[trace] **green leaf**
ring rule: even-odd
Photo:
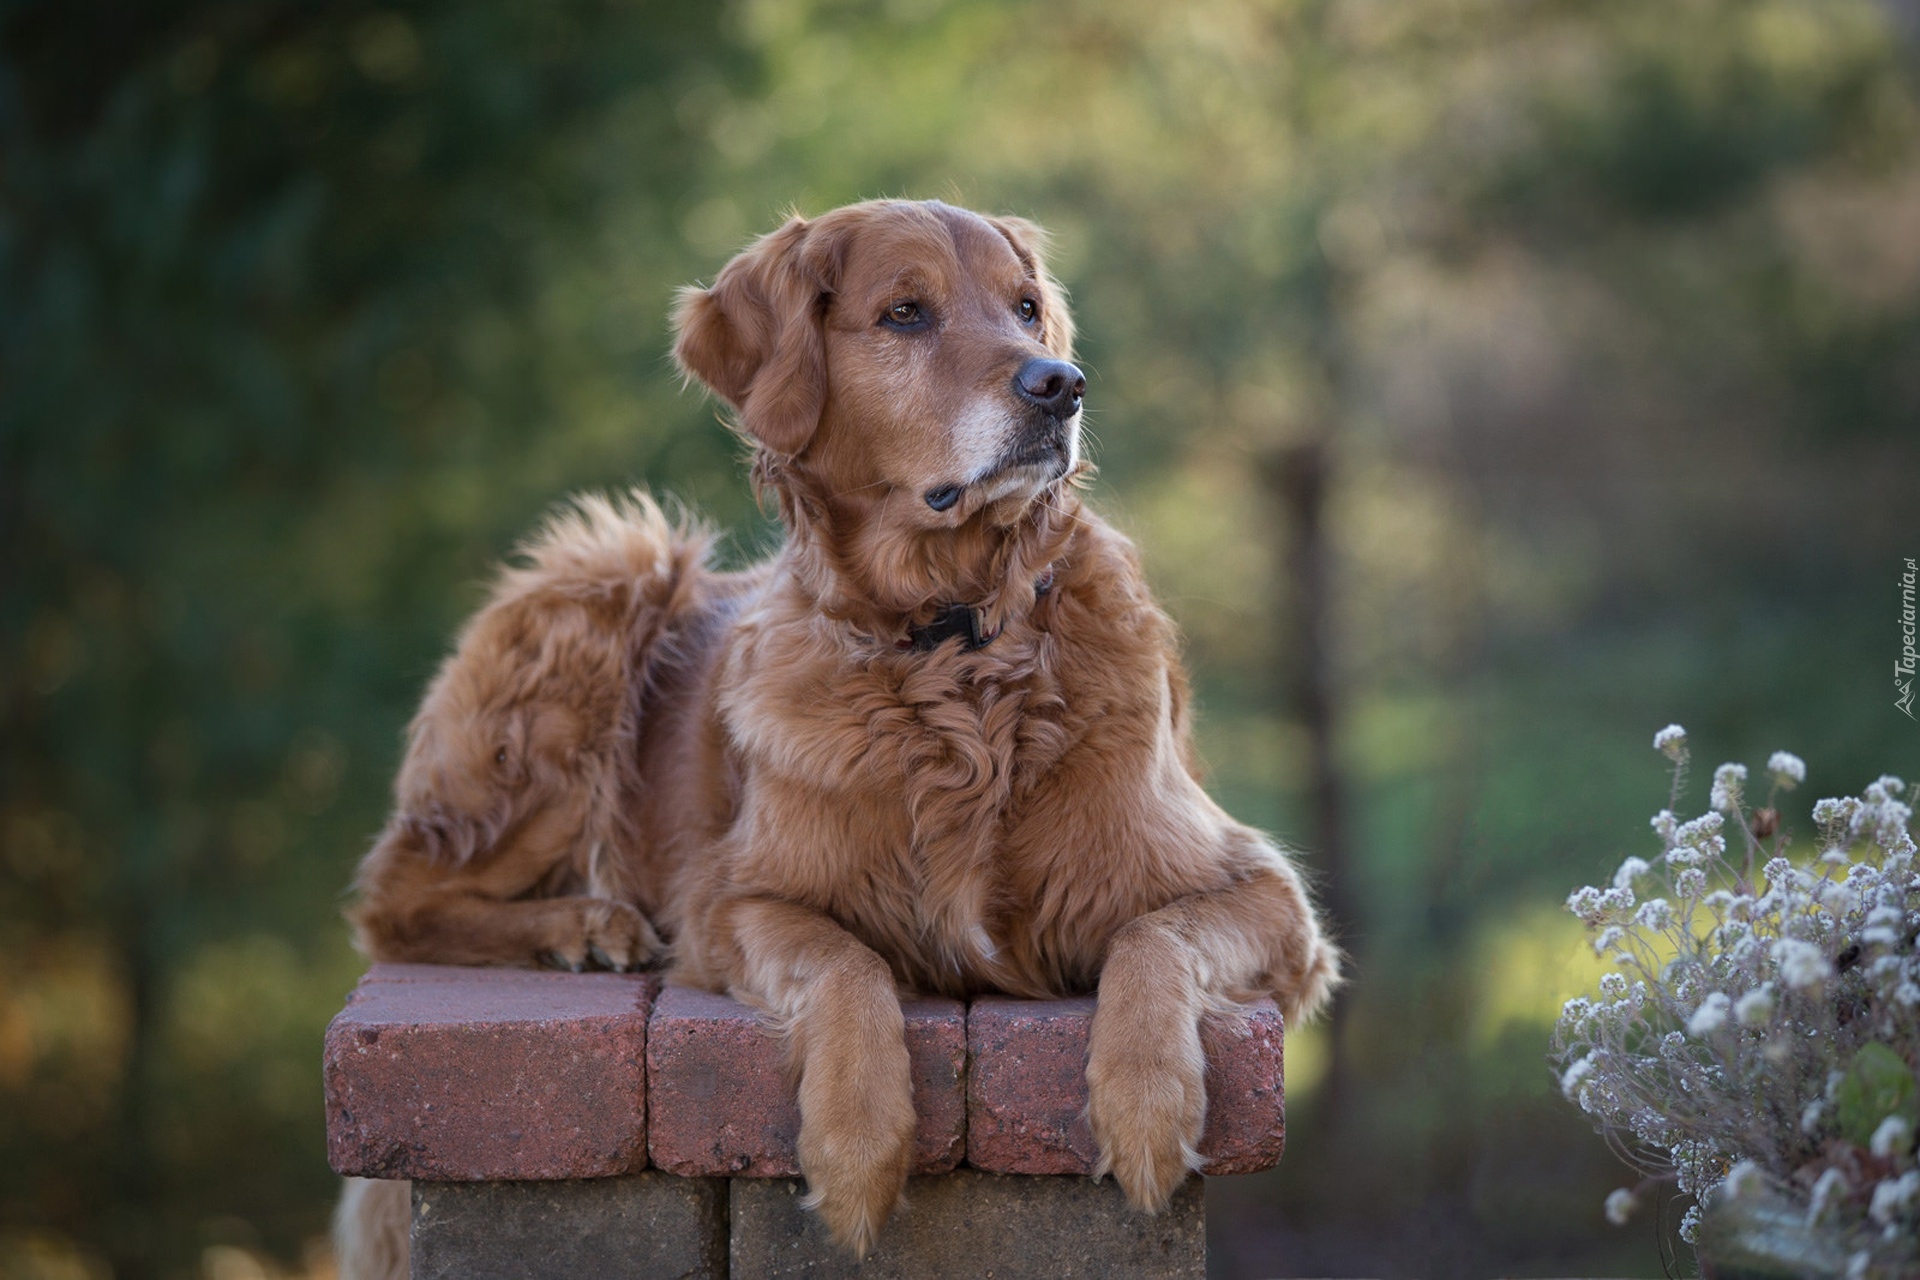
[[[1883,1043],[1873,1042],[1861,1048],[1850,1065],[1837,1091],[1836,1102],[1842,1136],[1860,1146],[1868,1145],[1876,1128],[1889,1116],[1900,1115],[1913,1124],[1920,1124],[1920,1088],[1902,1056]]]

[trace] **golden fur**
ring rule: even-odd
[[[800,1160],[814,1204],[839,1240],[863,1253],[901,1197],[913,1128],[900,993],[1099,994],[1088,1067],[1091,1125],[1108,1169],[1137,1206],[1159,1208],[1193,1166],[1205,1105],[1198,1021],[1207,1009],[1273,993],[1291,1020],[1313,1015],[1338,982],[1339,966],[1294,867],[1272,841],[1226,816],[1196,781],[1174,628],[1148,595],[1134,548],[1079,500],[1078,390],[1039,409],[1019,380],[1071,357],[1072,326],[1033,225],[928,203],[874,202],[788,223],[729,262],[711,288],[685,290],[676,317],[680,366],[729,404],[790,535],[772,560],[742,575],[712,571],[701,532],[672,525],[644,495],[617,505],[589,498],[547,525],[464,633],[414,721],[392,822],[361,868],[353,917],[362,946],[377,959],[620,967],[649,963],[667,938],[675,978],[748,999],[783,1028],[800,1085]],[[911,630],[954,602],[976,607],[986,647],[911,648]]]

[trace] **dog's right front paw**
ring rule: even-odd
[[[537,957],[543,966],[580,972],[592,967],[617,972],[640,969],[664,954],[665,946],[643,914],[629,904],[603,899],[582,898],[554,900],[569,905],[549,929]]]
[[[803,1205],[819,1213],[836,1241],[863,1259],[875,1243],[884,1224],[902,1202],[911,1148],[911,1125],[903,1142],[898,1135],[873,1132],[829,1138],[801,1136],[800,1163],[809,1187]]]
[[[804,1204],[820,1214],[836,1241],[861,1258],[871,1249],[886,1221],[902,1201],[912,1151],[915,1126],[908,1059],[903,1041],[859,1062],[848,1052],[826,1054],[822,1063],[809,1064],[801,1088],[802,1125],[798,1143],[799,1162],[809,1187]]]

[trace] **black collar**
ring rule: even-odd
[[[948,604],[927,624],[909,626],[906,641],[898,642],[897,648],[918,652],[929,652],[946,640],[957,637],[962,640],[964,651],[971,652],[983,649],[999,636],[999,631],[983,632],[981,614],[978,607],[960,604]],[[1035,583],[1035,600],[1045,596],[1054,584],[1054,575],[1050,570]]]
[[[908,647],[917,652],[929,652],[948,638],[962,637],[964,650],[970,652],[980,650],[997,638],[998,631],[982,633],[980,613],[977,608],[965,605],[951,604],[944,607],[930,623],[908,627]]]

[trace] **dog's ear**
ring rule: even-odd
[[[1050,235],[1036,223],[1016,216],[1001,216],[988,219],[1008,241],[1021,261],[1033,274],[1042,292],[1043,342],[1052,353],[1062,359],[1071,359],[1074,334],[1073,324],[1065,290],[1046,268],[1044,256],[1050,244]]]
[[[826,360],[822,324],[832,282],[825,277],[832,256],[822,251],[812,225],[797,216],[738,255],[724,267],[711,288],[688,287],[681,292],[673,320],[677,333],[674,355],[684,374],[705,384],[735,410],[740,428],[775,454],[791,456],[804,449],[818,425],[826,396]]]

